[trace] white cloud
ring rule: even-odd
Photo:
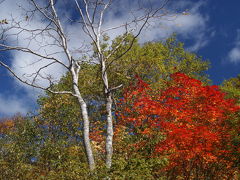
[[[180,2],[175,4],[177,9],[178,6],[181,10],[182,9],[182,13],[176,14],[176,16],[172,15],[174,17],[170,18],[166,19],[166,18],[159,21],[159,25],[156,25],[148,31],[147,31],[140,37],[143,37],[143,41],[161,40],[165,39],[165,38],[174,33],[175,33],[183,38],[183,39],[187,39],[193,41],[193,43],[189,48],[188,46],[188,50],[193,51],[197,51],[207,45],[210,39],[214,34],[210,32],[211,36],[208,35],[210,30],[208,26],[207,25],[209,18],[200,13],[200,7],[205,6],[205,3],[200,2],[198,3],[192,3],[189,1],[181,1],[181,4]],[[184,12],[183,10],[188,8],[187,12]]]
[[[196,51],[203,47],[208,43],[209,39],[206,35],[208,28],[207,26],[208,18],[200,13],[199,8],[205,5],[204,3],[193,3],[190,1],[184,0],[174,4],[174,10],[179,8],[182,13],[184,9],[188,9],[189,15],[185,15],[180,13],[176,16],[170,11],[167,17],[163,17],[157,21],[151,22],[152,26],[144,31],[140,37],[141,42],[160,40],[164,39],[173,33],[176,33],[184,38],[194,40],[194,44],[188,49],[192,51]],[[33,34],[26,31],[20,33],[18,29],[13,29],[8,33],[19,33],[17,40],[15,36],[9,36],[8,41],[12,44],[27,47],[37,52],[44,54],[48,54],[66,63],[66,58],[62,51],[58,46],[54,46],[56,39],[48,36],[48,34],[35,34],[35,40],[30,40]],[[3,2],[1,6],[0,17],[3,19],[11,17],[16,21],[22,21],[21,25],[25,28],[30,29],[35,29],[45,27],[48,23],[37,16],[30,20],[26,21],[24,13],[20,7],[29,8],[28,1],[18,0],[8,0]],[[71,17],[71,11],[65,8],[67,4],[61,3],[58,10],[61,14],[61,18],[64,23],[64,28],[67,34],[68,34],[69,46],[75,58],[82,57],[78,50],[82,50],[84,44],[89,44],[90,40],[82,31],[79,23],[69,23],[67,17]],[[50,60],[39,61],[40,59],[33,55],[17,51],[16,51],[11,54],[13,58],[10,63],[12,68],[21,76],[25,74],[33,74],[41,67],[49,63]],[[120,1],[115,1],[116,3],[106,15],[103,26],[106,28],[116,26],[125,22],[133,17],[129,12],[130,9],[137,9],[138,1],[122,0]],[[5,97],[5,99],[0,94],[0,113],[4,109],[6,113],[10,113],[14,111],[26,112],[25,103],[22,99]],[[56,80],[60,78],[64,73],[65,69],[58,65],[53,65],[41,71],[43,76],[51,75]],[[16,83],[24,88],[29,93],[25,96],[31,96],[34,101],[36,98],[36,94],[41,93],[38,91],[34,91],[30,88],[16,81]],[[123,28],[108,33],[112,39],[123,32],[124,32],[124,28]],[[38,84],[46,87],[49,83],[45,80],[39,78]],[[4,104],[8,102],[9,107],[13,107],[10,111],[4,108]],[[153,5],[159,5],[159,0],[151,0]],[[139,15],[144,11],[135,11]],[[55,35],[52,31],[50,35]]]
[[[55,39],[48,36],[48,34],[37,34],[37,31],[35,34],[29,31],[21,31],[16,28],[11,28],[7,33],[7,38],[8,44],[17,46],[26,47],[38,53],[44,54],[51,54],[51,56],[59,59],[60,61],[65,62],[66,60],[59,47],[53,45],[55,40]],[[35,89],[34,91],[32,87],[27,86],[15,79],[14,80],[16,88],[22,89],[26,93],[22,95],[23,97],[19,98],[18,94],[11,93],[10,92],[8,96],[0,94],[0,115],[5,116],[12,115],[18,112],[25,113],[30,110],[34,110],[29,105],[36,101],[38,95],[43,92]],[[47,26],[47,23],[42,21],[37,15],[33,20],[26,21],[23,9],[21,7],[27,7],[27,1],[16,0],[9,0],[5,1],[1,4],[1,8],[0,15],[1,19],[7,19],[10,25],[5,25],[5,27],[12,25],[13,21],[18,22],[19,20],[21,26],[26,29],[35,29],[45,27]],[[31,79],[30,75],[35,73],[39,68],[44,66],[51,62],[50,60],[44,59],[40,61],[40,58],[34,55],[18,51],[11,51],[11,59],[6,59],[5,57],[5,62],[20,76],[26,79]],[[41,73],[42,76],[50,76],[56,80],[60,78],[64,73],[65,69],[58,65],[54,64],[44,69]],[[43,86],[48,86],[48,81],[38,77],[37,84]],[[31,40],[34,35],[35,40]]]
[[[231,62],[236,63],[240,62],[240,47],[234,47],[229,53],[228,57],[230,61]]]
[[[227,58],[227,60],[233,63],[240,63],[240,29],[238,29],[237,32],[237,36],[235,41],[234,46],[229,52]]]
[[[205,15],[200,12],[200,8],[207,5],[207,1],[192,2],[188,0],[183,0],[181,1],[174,1],[168,8],[176,9],[177,13],[174,11],[168,10],[167,9],[168,13],[160,18],[156,18],[151,21],[149,26],[143,31],[139,38],[141,43],[149,41],[156,41],[163,40],[175,33],[185,39],[191,40],[192,43],[188,50],[193,51],[197,51],[202,48],[206,46],[210,40],[214,35],[214,33],[208,25],[209,17]],[[129,3],[129,1],[124,0],[118,1],[118,3],[107,16],[106,21],[104,25],[107,28],[115,26],[122,24],[128,20],[129,21],[134,17],[129,14],[129,9],[137,9],[138,4],[136,2],[138,1],[130,1],[133,3]],[[126,30],[124,28],[118,29],[110,33],[111,40],[112,39]],[[153,5],[159,5],[160,0],[151,0]],[[142,12],[141,10],[136,12],[141,15]]]
[[[37,16],[30,20],[25,20],[24,10],[21,8],[26,8],[26,6],[29,6],[27,1],[16,0],[9,0],[4,2],[1,4],[3,11],[0,12],[0,17],[8,19],[9,25],[4,26],[15,27],[17,28],[12,28],[5,33],[8,44],[31,49],[33,51],[42,55],[49,55],[52,57],[56,58],[62,62],[66,62],[66,59],[62,52],[62,49],[53,43],[57,40],[52,37],[57,33],[52,31],[48,34],[43,32],[37,31],[32,31],[30,30],[42,29],[46,28],[48,23],[41,20],[40,16]],[[29,80],[33,79],[35,73],[41,68],[52,62],[51,60],[46,59],[42,59],[37,56],[32,54],[19,51],[12,51],[12,58],[10,62],[8,59],[8,63],[16,73],[16,74]],[[55,80],[59,79],[64,72],[64,68],[58,65],[54,64],[50,66],[41,70],[41,74],[44,78],[38,77],[37,80],[37,84],[43,86],[48,86],[48,81],[43,79],[46,77],[50,76]],[[25,86],[22,83],[18,83],[23,86]],[[16,22],[20,22],[17,25]],[[19,25],[22,28],[18,28]]]
[[[13,115],[17,113],[25,114],[31,109],[28,105],[25,100],[17,97],[11,96],[5,97],[7,96],[0,95],[0,117],[6,116]]]

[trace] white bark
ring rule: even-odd
[[[1,37],[4,37],[6,31],[11,33],[11,29],[16,29],[20,32],[26,32],[30,34],[29,42],[33,41],[37,41],[36,36],[41,35],[48,34],[48,38],[49,37],[55,40],[55,44],[45,44],[45,49],[54,45],[58,46],[63,54],[67,57],[67,62],[62,61],[53,56],[55,54],[49,54],[45,52],[39,52],[38,50],[34,50],[27,46],[21,45],[20,46],[8,45],[4,40],[0,41],[0,52],[5,51],[19,51],[28,54],[35,55],[33,56],[38,58],[36,62],[40,62],[51,61],[37,69],[34,73],[27,75],[33,79],[27,79],[19,75],[12,69],[10,65],[0,60],[0,65],[8,70],[16,79],[25,84],[32,87],[37,88],[56,94],[69,94],[77,98],[79,104],[82,117],[83,121],[83,142],[90,170],[94,170],[95,166],[95,163],[90,141],[89,134],[89,118],[88,114],[87,105],[82,96],[79,88],[78,81],[79,77],[79,73],[81,68],[81,64],[73,58],[68,46],[68,41],[55,7],[54,0],[49,0],[48,3],[47,8],[40,7],[36,0],[32,0],[30,1],[35,8],[31,13],[37,12],[41,14],[49,24],[46,28],[38,29],[28,29],[25,27],[21,27],[21,22],[16,22],[13,18],[12,27],[3,29]],[[73,91],[56,91],[52,89],[52,85],[54,85],[54,81],[53,83],[50,74],[43,77],[42,71],[52,65],[57,64],[63,67],[72,75],[72,81]],[[37,84],[36,80],[39,79],[38,78],[49,81],[49,87],[47,87]],[[18,39],[20,33],[12,33],[11,35]]]
[[[109,89],[109,85],[108,76],[107,76],[105,60],[103,59],[99,62],[101,62],[102,76],[102,80],[104,84],[104,92],[106,104],[107,120],[107,128],[106,145],[106,164],[107,168],[111,168],[112,163],[113,147],[113,134],[114,136],[113,127],[112,109],[112,97],[111,92]],[[103,56],[100,56],[100,58],[103,58]]]
[[[89,133],[89,119],[87,107],[86,103],[82,97],[79,89],[77,83],[78,85],[78,79],[77,74],[75,74],[74,70],[72,67],[72,71],[73,85],[74,93],[75,93],[81,108],[81,112],[83,120],[83,139],[85,150],[87,156],[88,162],[91,171],[95,169],[95,163],[93,154],[90,142]]]
[[[72,83],[74,92],[77,98],[81,108],[81,110],[83,121],[83,138],[84,146],[86,154],[88,161],[89,167],[91,171],[95,169],[95,163],[93,154],[90,142],[89,133],[89,119],[88,115],[87,106],[81,95],[78,85],[78,82],[80,67],[79,63],[73,59],[71,55],[67,45],[67,41],[63,31],[63,29],[60,22],[55,9],[54,7],[53,0],[49,0],[51,1],[51,5],[57,21],[57,25],[60,31],[60,36],[62,41],[62,45],[65,52],[65,54],[66,54],[70,64],[70,72],[72,76]]]
[[[150,19],[156,18],[160,18],[166,14],[166,11],[162,11],[169,0],[162,0],[162,3],[160,7],[155,9],[150,5],[148,9],[144,7],[139,8],[138,11],[140,11],[144,14],[137,16],[131,11],[132,15],[132,19],[116,26],[103,29],[104,17],[105,13],[112,4],[113,0],[72,0],[68,3],[74,2],[79,13],[80,18],[78,22],[72,20],[72,23],[79,23],[86,34],[96,48],[97,59],[96,59],[101,66],[101,76],[104,87],[103,94],[105,98],[107,115],[106,121],[107,125],[106,150],[106,165],[109,169],[112,163],[113,147],[113,134],[114,136],[113,127],[112,107],[113,99],[112,101],[113,90],[114,90],[122,86],[113,87],[109,84],[108,73],[107,75],[108,69],[114,61],[118,60],[130,50],[135,40],[142,32],[143,28],[147,26]],[[0,66],[4,67],[16,78],[20,81],[30,86],[48,91],[52,93],[61,94],[69,94],[77,98],[80,106],[84,126],[83,131],[83,135],[84,145],[90,169],[92,170],[95,168],[95,164],[89,137],[89,120],[87,106],[81,94],[78,83],[79,73],[82,65],[77,60],[73,59],[71,52],[68,45],[68,40],[55,8],[54,0],[48,0],[46,7],[41,7],[37,2],[37,0],[29,0],[35,8],[35,9],[27,13],[33,14],[37,12],[41,14],[45,21],[50,23],[45,28],[35,29],[34,30],[21,27],[21,23],[15,22],[11,24],[15,25],[12,29],[17,29],[21,32],[27,32],[32,35],[29,41],[36,40],[35,36],[46,33],[49,37],[53,39],[55,44],[47,44],[45,48],[48,46],[56,45],[57,47],[61,47],[61,53],[64,53],[67,59],[67,63],[60,60],[48,53],[39,53],[36,49],[35,51],[29,47],[17,46],[10,46],[6,43],[0,43],[0,51],[20,51],[24,53],[31,54],[39,58],[39,61],[44,61],[48,60],[49,63],[40,68],[34,73],[29,76],[34,78],[32,81],[28,81],[19,76],[5,63],[0,61]],[[41,73],[42,71],[53,64],[58,64],[65,68],[72,76],[72,81],[73,91],[55,91],[51,89],[53,83],[50,77],[43,77]],[[101,41],[105,33],[109,33],[112,31],[117,31],[125,27],[125,32],[121,41],[112,49],[110,45],[107,50],[107,57],[104,56],[105,52],[101,45]],[[125,39],[128,37],[129,33],[133,33],[134,37],[130,43],[129,47],[117,57],[113,58],[112,57],[123,44]],[[49,80],[49,87],[45,87],[38,85],[35,80],[39,77]],[[16,36],[16,40],[18,38],[18,34],[11,34]],[[6,31],[11,30],[7,28]],[[93,57],[89,57],[90,60]]]
[[[169,0],[164,0],[160,7],[155,9],[145,9],[145,7],[142,7],[145,13],[140,17],[133,17],[133,19],[118,26],[112,27],[105,29],[102,28],[103,21],[104,19],[104,15],[107,10],[112,4],[113,0],[99,1],[94,2],[96,3],[91,3],[91,1],[83,0],[82,6],[79,5],[78,0],[74,0],[78,9],[80,15],[82,19],[82,24],[84,31],[89,37],[92,41],[96,48],[97,58],[98,61],[101,65],[101,76],[104,87],[104,93],[107,116],[106,120],[107,126],[106,147],[106,164],[107,168],[110,168],[112,163],[113,147],[113,137],[114,133],[113,128],[112,105],[113,104],[112,95],[112,91],[122,86],[114,87],[110,88],[109,83],[108,77],[107,73],[108,69],[113,62],[119,59],[129,51],[137,37],[140,35],[143,29],[148,23],[149,20],[153,18],[159,18],[165,15],[165,12],[160,13]],[[104,53],[101,44],[101,39],[104,35],[104,33],[117,30],[125,27],[125,35],[123,35],[122,41],[118,43],[114,49],[111,49],[111,51],[105,58]],[[124,41],[130,33],[135,33],[134,37],[130,43],[129,47],[121,54],[117,57],[113,59],[109,62],[109,60],[114,54],[122,45]],[[94,11],[90,11],[91,8]]]

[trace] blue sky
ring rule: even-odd
[[[240,72],[240,13],[239,9],[240,5],[240,0],[233,0],[229,1],[223,0],[173,0],[168,8],[169,13],[178,12],[177,17],[170,20],[162,19],[154,23],[152,28],[144,31],[140,38],[140,42],[163,40],[173,33],[176,33],[181,41],[185,43],[185,48],[196,53],[204,59],[211,61],[211,67],[207,73],[208,73],[214,84],[220,84],[224,79],[228,79],[232,77],[236,77]],[[37,105],[36,102],[37,96],[41,94],[41,91],[27,87],[15,80],[2,68],[0,68],[0,117],[9,116],[15,113],[20,112],[24,114],[30,111],[36,110]],[[33,72],[37,67],[26,67],[27,63],[30,64],[33,57],[25,54],[16,52],[7,54],[0,52],[0,59],[8,63],[19,74],[23,74],[26,72]],[[127,7],[134,7],[136,1],[122,0],[115,5],[107,15],[104,26],[106,27],[120,23],[127,19]],[[0,5],[1,8],[0,17],[8,19],[12,16],[18,19],[23,14],[18,5],[24,7],[28,7],[25,0],[7,0]],[[64,29],[69,33],[70,44],[73,48],[79,45],[79,37],[83,37],[83,41],[88,41],[81,33],[78,26],[70,23],[64,23]],[[65,8],[68,1],[60,3],[57,9],[63,19],[65,14],[71,16],[75,14]],[[54,77],[59,78],[64,72],[61,68],[57,67],[49,68],[46,73],[50,72]],[[31,28],[41,27],[45,22],[36,17],[31,20]],[[23,34],[19,39],[19,44],[23,46],[27,44],[26,40],[27,34]],[[113,38],[122,32],[120,31],[108,34]],[[151,0],[156,8],[159,4],[159,0]],[[33,49],[38,47],[38,43],[32,43]],[[58,50],[55,48],[51,47],[50,52]],[[190,14],[185,15],[185,11]],[[43,80],[42,84],[45,85]]]
[[[212,65],[208,73],[214,84],[221,84],[223,80],[232,77],[236,77],[240,72],[240,13],[239,9],[240,5],[240,0],[233,0],[229,1],[223,0],[209,0],[206,5],[201,8],[200,12],[208,17],[207,28],[211,29],[211,33],[215,34],[212,36],[206,36],[206,38],[209,38],[209,42],[202,48],[196,52],[205,59],[209,59]]]

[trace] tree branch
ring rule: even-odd
[[[7,65],[1,61],[0,60],[0,65],[7,69],[15,78],[24,84],[25,84],[32,87],[37,88],[42,90],[47,91],[54,94],[69,94],[73,96],[74,96],[78,97],[76,95],[69,91],[55,91],[50,89],[50,87],[45,88],[41,86],[31,83],[26,80],[23,79],[19,76]]]

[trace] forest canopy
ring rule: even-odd
[[[111,169],[106,168],[104,163],[106,151],[105,147],[106,131],[106,125],[105,118],[107,114],[105,107],[105,98],[102,92],[104,85],[98,75],[102,69],[99,64],[83,62],[80,76],[85,78],[79,78],[80,89],[88,105],[90,124],[90,137],[97,166],[93,172],[89,170],[83,142],[83,121],[76,98],[67,94],[54,94],[47,92],[38,99],[39,107],[38,114],[25,117],[19,115],[0,121],[0,177],[12,179],[95,179],[108,177],[114,179],[176,179],[180,178],[185,179],[226,179],[237,176],[240,159],[240,132],[239,77],[227,80],[219,87],[210,85],[211,81],[206,73],[210,63],[195,54],[185,50],[182,43],[177,40],[175,35],[163,42],[151,42],[140,45],[136,38],[130,51],[113,63],[107,64],[110,84],[116,86],[122,83],[122,87],[113,91],[113,117],[114,121],[113,162]],[[51,88],[57,91],[64,90],[71,90],[71,76],[67,73]],[[124,44],[112,57],[116,56],[128,46],[133,37],[129,35]],[[121,41],[121,35],[112,41],[112,47],[116,41]]]

